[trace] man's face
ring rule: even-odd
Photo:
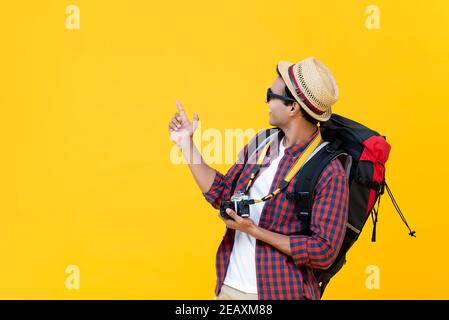
[[[286,105],[285,102],[279,99],[273,98],[268,102],[269,108],[269,124],[273,126],[277,126],[282,127],[292,119],[290,113],[291,109],[291,105],[289,106]],[[273,83],[271,87],[272,92],[279,95],[285,96],[285,84],[282,78],[278,76]]]

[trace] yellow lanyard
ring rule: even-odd
[[[309,157],[318,146],[320,144],[321,138],[320,130],[318,128],[318,134],[308,146],[296,161],[285,177],[274,191],[260,199],[255,199],[251,200],[251,203],[258,203],[263,202],[273,197],[279,193],[288,186],[289,183],[292,179],[298,172]],[[250,176],[250,179],[244,193],[247,194],[253,183],[254,179],[259,171],[263,160],[266,155],[268,148],[272,143],[272,142],[266,144],[261,153],[254,168],[253,169]]]

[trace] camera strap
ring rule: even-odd
[[[283,180],[281,180],[277,188],[272,192],[260,199],[253,199],[249,200],[249,204],[251,204],[263,202],[275,196],[287,187],[290,182],[293,178],[299,171],[304,164],[314,151],[319,145],[321,141],[321,136],[319,128],[318,133],[311,143],[309,144],[303,152],[298,158]],[[251,172],[249,181],[246,187],[244,194],[248,194],[256,176],[260,170],[261,165],[267,153],[268,148],[273,144],[273,140],[265,145],[258,159],[256,164],[253,168]]]

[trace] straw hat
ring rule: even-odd
[[[329,69],[322,64],[315,57],[310,57],[295,64],[285,61],[280,61],[277,67],[284,81],[297,101],[310,116],[320,121],[326,121],[331,117],[332,111],[331,107],[338,99],[338,88],[335,79]]]

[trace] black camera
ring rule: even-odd
[[[239,216],[244,217],[249,217],[250,215],[250,201],[249,196],[244,194],[245,193],[235,193],[231,198],[231,200],[223,200],[220,206],[220,215],[225,218],[227,219],[231,219],[231,218],[226,212],[226,208],[230,208],[236,212]]]

